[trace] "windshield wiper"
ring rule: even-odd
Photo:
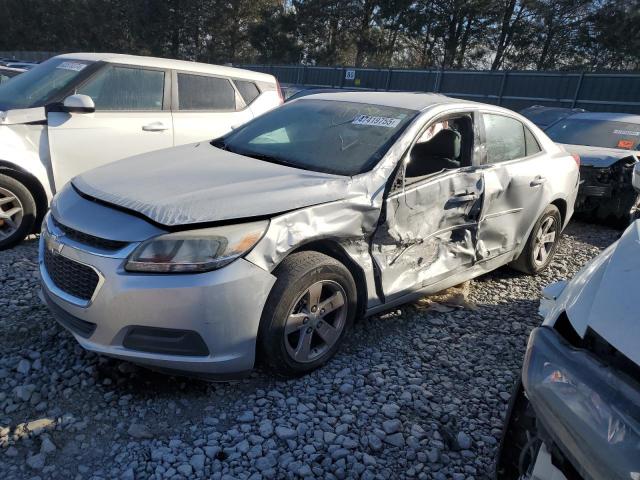
[[[271,163],[287,166],[293,166],[297,168],[302,168],[291,163],[281,159],[281,158],[277,157],[267,154],[251,152],[243,152],[235,152],[241,155],[249,157],[266,162]]]

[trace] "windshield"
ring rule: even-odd
[[[283,106],[261,116],[220,140],[214,141],[213,145],[247,156],[304,169],[349,176],[368,171],[381,159],[393,142],[418,112],[412,110],[351,102],[304,99]]]
[[[564,119],[548,128],[545,132],[553,141],[566,144],[592,146],[606,148],[614,148],[630,150],[637,150],[640,139],[640,124],[624,122],[590,119]]]
[[[29,108],[43,106],[60,92],[69,87],[74,80],[91,62],[57,58],[53,58],[16,77],[12,81],[0,86],[0,110]]]

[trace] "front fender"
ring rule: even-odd
[[[50,203],[54,190],[50,177],[51,167],[49,145],[46,124],[36,123],[38,124],[24,124],[0,125],[0,167],[8,168],[29,174],[41,184]]]

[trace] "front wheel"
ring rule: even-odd
[[[6,175],[0,174],[0,251],[11,247],[23,240],[32,231],[36,217],[36,204],[33,196],[27,188],[17,180],[12,177]]]
[[[531,275],[535,275],[546,269],[552,260],[557,248],[562,228],[562,221],[560,213],[557,207],[553,205],[549,205],[544,211],[534,226],[521,255],[509,265],[515,269]]]
[[[291,254],[281,263],[274,273],[277,279],[264,308],[259,331],[259,343],[266,360],[274,370],[285,375],[296,375],[314,370],[334,356],[354,319],[356,310],[356,285],[348,269],[342,264],[333,258],[318,252],[308,251]]]

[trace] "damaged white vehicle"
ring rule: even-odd
[[[104,53],[76,53],[56,56],[0,86],[0,250],[11,247],[39,228],[53,194],[73,177],[87,170],[130,156],[217,137],[282,103],[278,84],[273,76],[240,69],[177,60]]]
[[[543,326],[534,330],[530,337],[523,368],[522,383],[512,401],[498,464],[498,479],[527,478],[546,480],[582,478],[587,479],[635,479],[640,475],[640,361],[637,337],[640,330],[635,296],[640,275],[640,222],[636,221],[628,228],[620,239],[582,269],[570,283],[559,282],[546,287],[541,310],[546,316]]]
[[[497,478],[501,480],[522,479],[542,480],[607,479],[631,480],[640,478],[640,349],[637,344],[640,331],[636,296],[640,279],[640,221],[636,221],[627,228],[621,238],[584,267],[570,282],[562,281],[550,285],[543,290],[540,312],[545,318],[542,326],[533,330],[530,336],[522,371],[522,381],[516,388],[505,421],[505,428],[497,460]],[[640,180],[634,181],[635,190],[640,191]]]
[[[448,287],[510,263],[532,275],[549,265],[562,230],[572,215],[579,177],[576,161],[524,117],[502,108],[429,94],[349,92],[312,95],[290,102],[219,139],[130,158],[78,176],[55,198],[43,228],[39,253],[43,296],[54,315],[86,349],[157,368],[201,374],[229,374],[253,369],[257,350],[278,371],[290,374],[313,370],[333,356],[355,317],[374,313]]]

